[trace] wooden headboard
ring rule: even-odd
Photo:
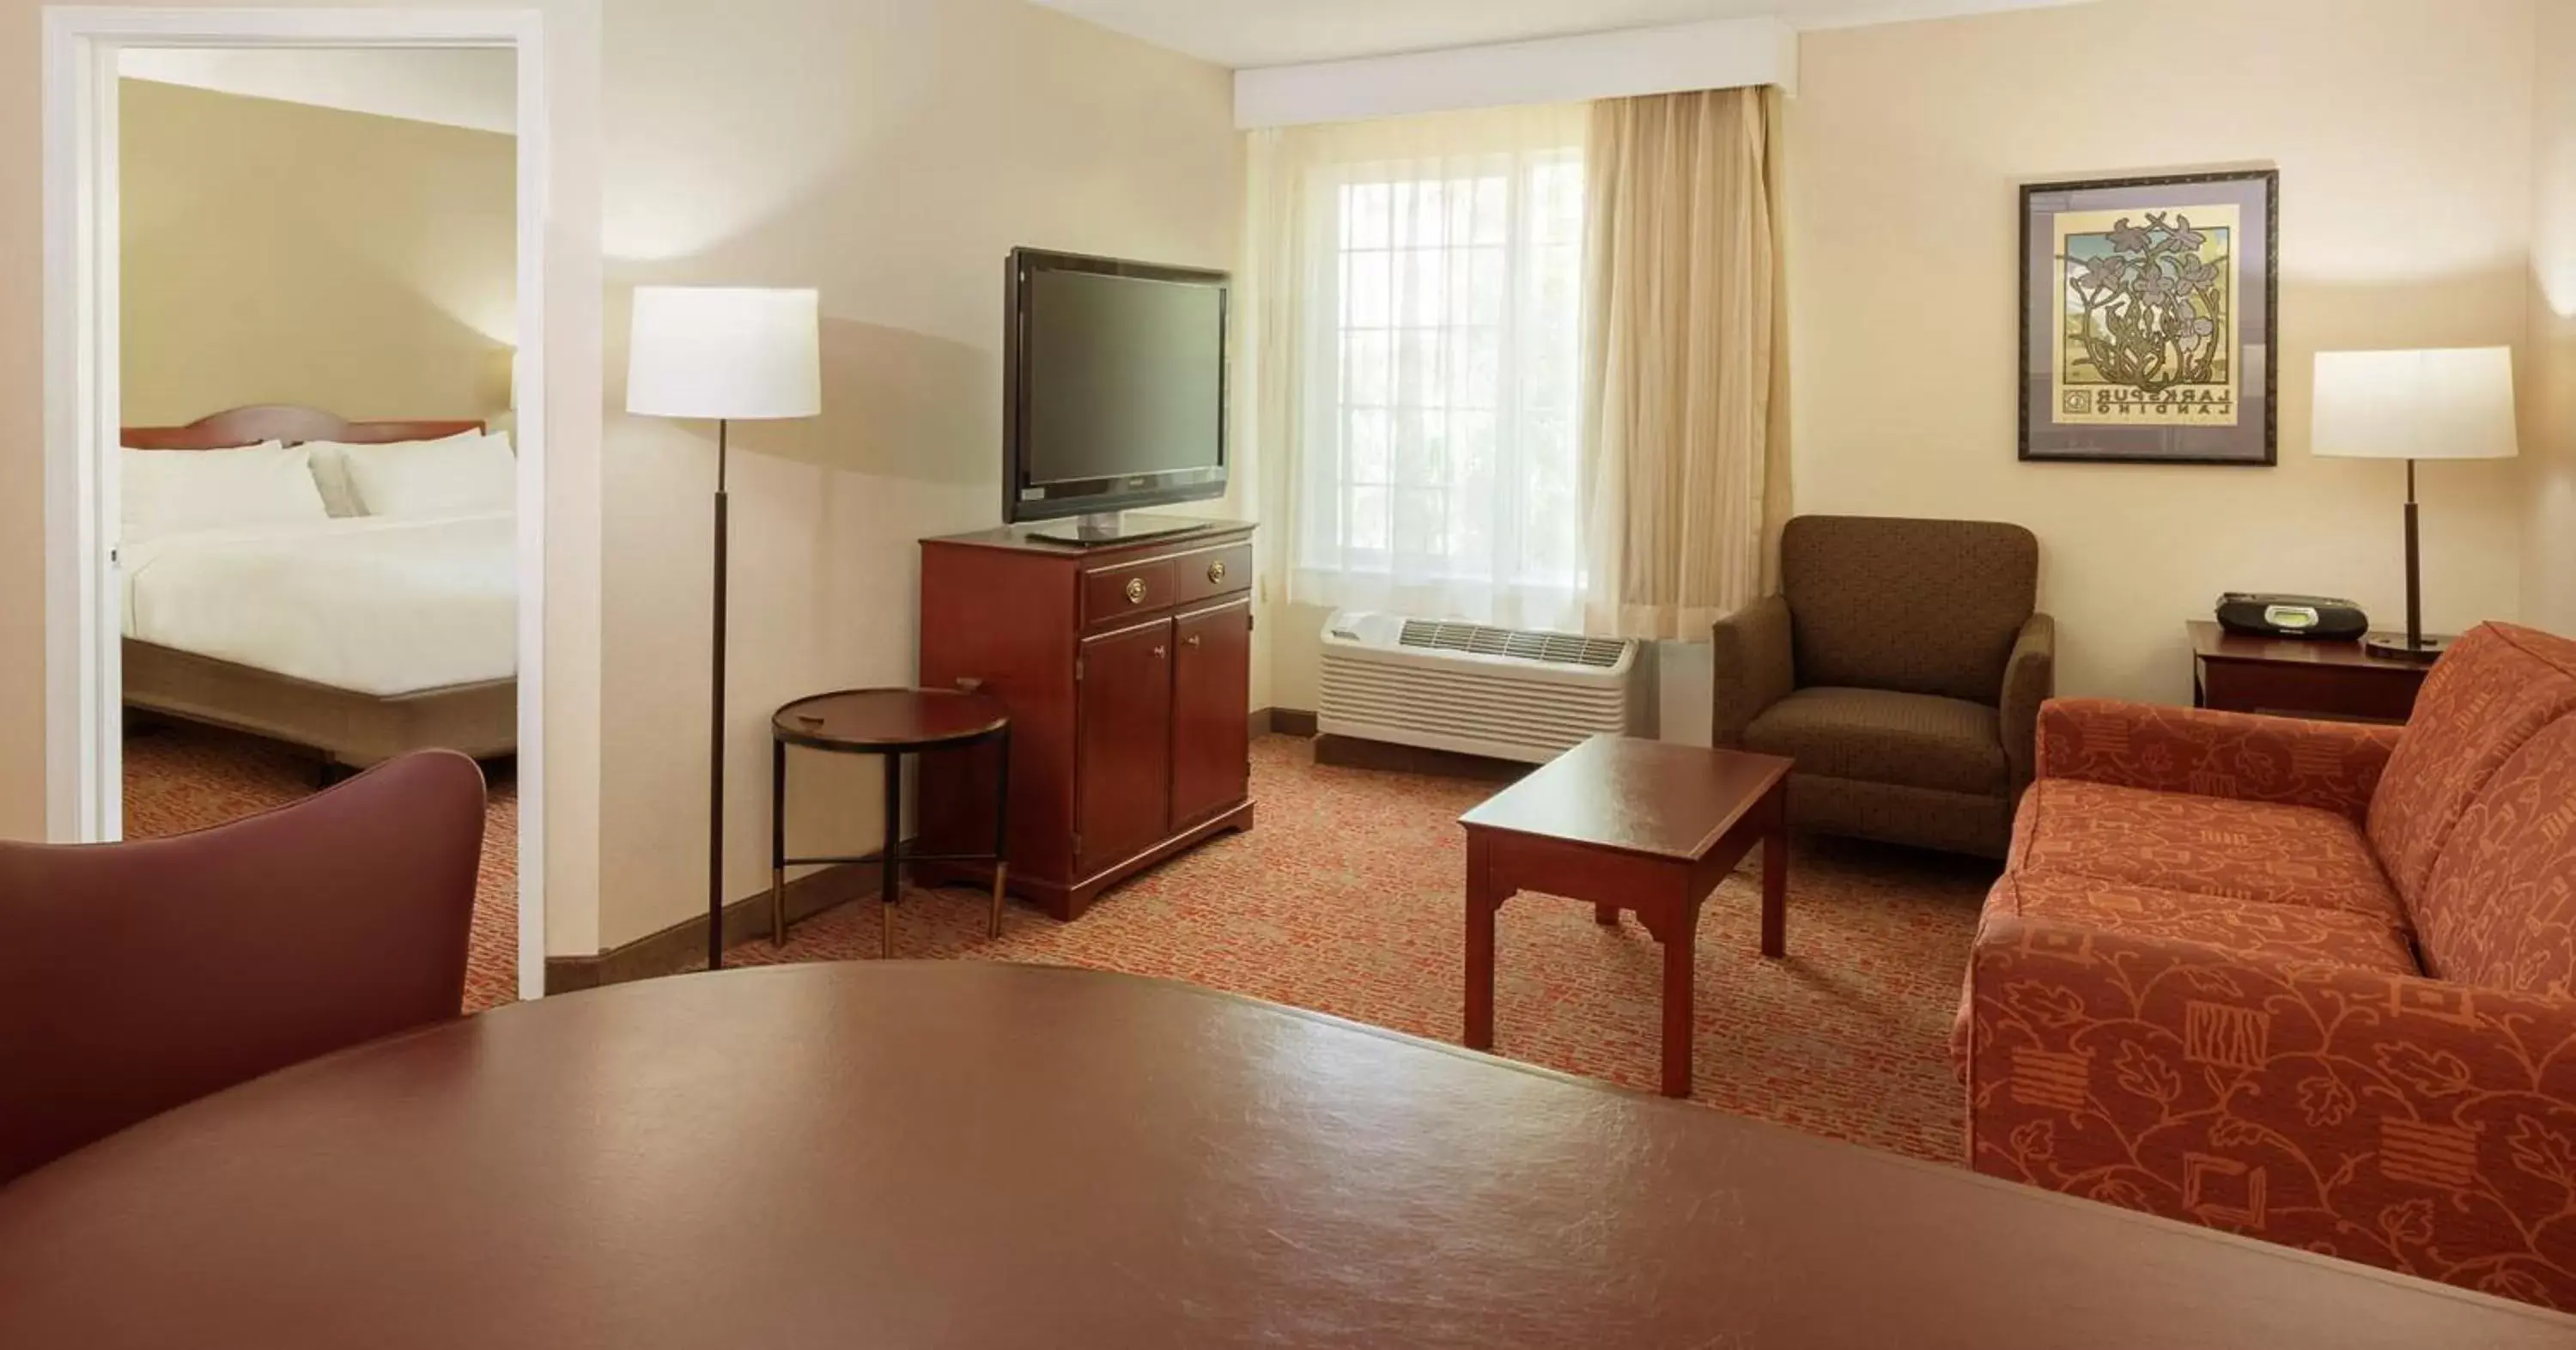
[[[120,443],[127,448],[159,450],[205,450],[238,448],[275,440],[291,444],[313,441],[374,444],[436,439],[488,429],[481,420],[449,420],[352,422],[320,409],[291,405],[257,405],[222,411],[181,427],[126,427],[121,430]]]

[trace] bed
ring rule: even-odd
[[[128,538],[121,560],[125,590],[124,701],[128,709],[248,732],[314,749],[333,767],[363,768],[413,749],[444,746],[487,760],[516,752],[515,522],[507,513],[435,519],[344,518]],[[486,429],[476,420],[351,422],[312,407],[260,406],[229,410],[181,427],[130,427],[120,437],[126,449],[211,452],[321,442],[368,446],[434,441]]]

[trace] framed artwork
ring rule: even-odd
[[[2026,460],[2271,466],[2276,462],[2278,171],[2268,170],[2027,185],[2021,189],[2022,306],[2019,458]]]

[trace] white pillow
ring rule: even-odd
[[[413,519],[511,512],[515,505],[516,457],[506,434],[470,433],[438,441],[338,446],[338,457],[362,512],[371,516]]]
[[[303,449],[272,441],[249,447],[215,450],[122,450],[120,483],[121,513],[127,535],[136,538],[185,532],[321,522],[330,518]]]

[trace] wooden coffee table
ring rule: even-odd
[[[1700,906],[1757,842],[1764,848],[1761,952],[1773,960],[1785,956],[1786,786],[1793,761],[1778,757],[1607,735],[1594,737],[1460,817],[1467,832],[1465,1045],[1490,1050],[1494,1036],[1493,995],[1496,915],[1504,902],[1524,890],[1593,902],[1598,922],[1616,925],[1620,911],[1631,910],[1663,945],[1662,1092],[1669,1097],[1688,1097],[1692,1088],[1693,969],[1695,932]]]

